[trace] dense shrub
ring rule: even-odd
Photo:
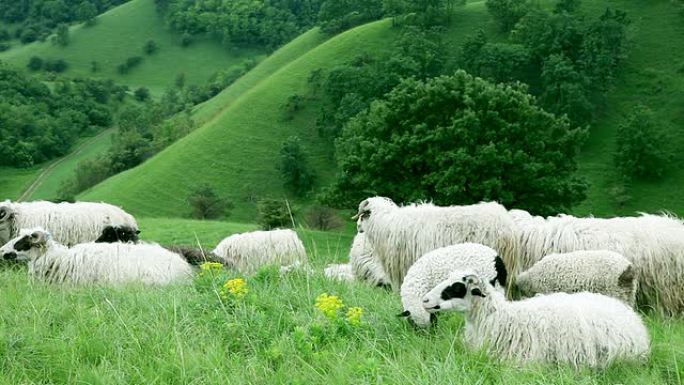
[[[290,227],[293,225],[292,220],[293,215],[289,206],[286,201],[271,199],[263,199],[257,202],[258,222],[261,228],[268,230],[276,228]]]
[[[640,106],[631,115],[626,118],[618,128],[616,143],[616,151],[614,155],[614,161],[617,167],[625,177],[635,177],[658,178],[663,176],[673,158],[668,139],[663,132],[662,125],[648,108]]]
[[[229,216],[228,210],[232,209],[233,207],[232,203],[220,197],[211,186],[206,183],[195,188],[188,197],[187,200],[192,210],[191,214],[193,218],[202,219],[215,219]]]
[[[277,167],[281,173],[285,186],[297,195],[301,196],[310,190],[313,185],[314,180],[314,176],[310,168],[299,137],[293,136],[284,141],[280,150],[280,163]]]

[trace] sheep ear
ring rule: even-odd
[[[41,231],[37,231],[32,233],[30,237],[31,239],[31,244],[34,245],[38,245],[45,244],[47,240],[47,234]]]
[[[403,311],[403,312],[397,315],[397,317],[407,317],[411,315],[410,311],[406,310]]]
[[[475,296],[479,296],[483,298],[487,297],[486,296],[486,295],[482,293],[482,291],[478,288],[475,288],[471,289],[471,295]]]
[[[142,232],[139,230],[135,230],[136,235],[137,234],[140,234]]]

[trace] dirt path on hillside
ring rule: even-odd
[[[82,152],[84,148],[103,136],[113,132],[114,128],[110,128],[103,131],[97,135],[82,143],[73,151],[65,156],[57,159],[51,163],[45,168],[25,191],[20,196],[17,201],[21,202],[30,197],[42,183],[51,172],[55,168],[63,162],[77,155]]]

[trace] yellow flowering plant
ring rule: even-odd
[[[247,284],[244,278],[235,278],[226,281],[223,285],[220,293],[222,298],[226,300],[230,298],[235,299],[240,299],[244,297],[248,292]]]
[[[321,293],[316,299],[315,307],[319,309],[323,313],[325,317],[331,320],[337,319],[338,312],[344,305],[342,301],[339,297],[325,293]]]
[[[223,264],[219,262],[206,262],[200,265],[200,275],[210,274],[211,275],[215,275],[220,274],[223,270]]]
[[[355,326],[360,326],[361,322],[361,318],[363,314],[363,309],[359,307],[350,307],[347,309],[346,316],[346,320],[350,325]]]

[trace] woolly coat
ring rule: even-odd
[[[638,305],[652,307],[666,314],[684,314],[684,255],[684,225],[680,219],[671,216],[643,214],[637,217],[622,217],[606,219],[596,218],[579,218],[564,215],[540,220],[539,216],[526,219],[519,217],[515,219],[519,229],[520,256],[518,266],[524,269],[530,267],[544,256],[555,253],[564,253],[581,250],[596,250],[603,249],[613,251],[622,255],[633,264],[638,281],[636,301]]]
[[[475,272],[484,278],[494,283],[498,290],[502,291],[506,284],[506,271],[497,252],[489,247],[473,243],[465,243],[436,249],[424,255],[411,266],[401,286],[401,298],[404,311],[411,321],[418,327],[429,327],[431,316],[423,307],[423,297],[439,283],[447,279],[454,270],[463,270],[467,269]]]
[[[14,244],[35,230],[22,230],[22,235],[16,238],[2,248],[3,253],[13,250],[20,254],[25,254],[29,261],[28,270],[31,277],[52,283],[89,284],[122,284],[132,282],[163,285],[175,281],[189,279],[192,273],[190,265],[179,255],[171,252],[156,244],[138,243],[93,243],[79,244],[70,248],[60,244],[48,237],[47,241],[43,244],[24,251],[13,249]]]
[[[296,232],[288,229],[283,230],[257,231],[231,235],[220,242],[213,252],[227,264],[246,274],[254,273],[263,266],[273,264],[283,266],[299,263],[307,263],[307,257],[305,249]]]
[[[15,202],[5,201],[0,203],[0,210],[4,209],[12,213],[12,219],[0,221],[0,243],[4,244],[18,235],[20,229],[41,227],[51,233],[54,240],[67,246],[94,241],[102,234],[103,229],[109,225],[123,225],[137,230],[138,226],[134,217],[118,207],[104,203],[81,202],[71,203],[64,202],[60,203],[54,203],[46,201],[24,202],[19,203]]]
[[[356,279],[352,271],[352,266],[349,264],[329,264],[324,270],[324,274],[326,278],[339,280],[342,281],[355,281]]]
[[[631,262],[618,253],[605,250],[592,250],[548,255],[529,269],[516,277],[516,285],[522,295],[527,296],[533,296],[540,293],[564,292],[571,293],[586,291],[607,295],[621,300],[634,306],[636,291],[636,281],[635,272]]]
[[[354,277],[360,281],[366,282],[374,286],[387,286],[390,284],[389,279],[381,264],[375,257],[372,250],[363,233],[358,233],[354,238],[349,257],[351,269]]]
[[[359,212],[361,216],[360,227],[373,249],[373,253],[389,277],[393,287],[399,288],[410,267],[418,258],[432,250],[450,245],[466,242],[473,242],[491,247],[501,255],[508,269],[516,264],[518,235],[513,221],[505,208],[494,202],[462,206],[439,207],[430,203],[414,204],[402,207],[385,203],[375,204],[389,199],[376,197],[360,203]]]

